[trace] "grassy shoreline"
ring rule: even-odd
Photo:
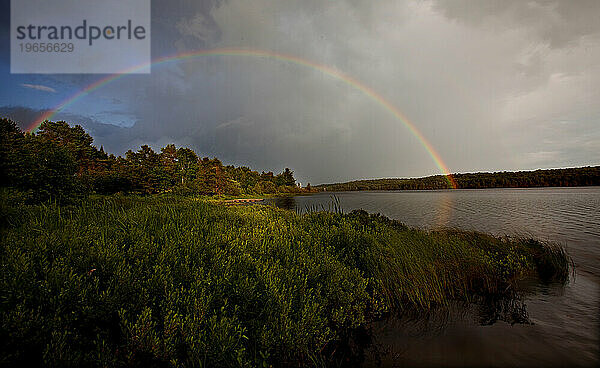
[[[318,212],[303,215],[262,205],[230,207],[173,196],[117,196],[91,198],[70,206],[47,204],[32,206],[5,203],[2,207],[0,286],[4,292],[0,302],[2,364],[66,365],[243,366],[328,363],[322,351],[353,331],[390,314],[423,311],[458,300],[465,301],[517,291],[519,280],[533,276],[549,281],[567,282],[569,270],[568,257],[561,248],[529,239],[498,238],[479,233],[462,231],[427,231],[409,228],[399,222],[358,211],[349,214]]]

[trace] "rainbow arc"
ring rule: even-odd
[[[268,58],[290,63],[314,69],[333,78],[341,81],[358,90],[388,111],[408,129],[412,135],[416,137],[432,159],[442,174],[446,176],[451,188],[456,189],[457,185],[450,171],[437,151],[418,129],[402,112],[375,90],[354,78],[334,68],[295,56],[264,50],[232,48],[217,48],[183,53],[159,58],[149,62],[126,69],[119,73],[110,75],[100,79],[77,92],[63,101],[55,107],[42,115],[28,127],[27,131],[31,132],[36,130],[43,121],[52,119],[54,115],[65,108],[91,92],[104,86],[129,74],[145,68],[205,56],[230,56],[249,57]]]

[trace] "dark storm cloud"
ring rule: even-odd
[[[163,50],[168,49],[175,48],[179,51],[191,50],[207,47],[219,40],[221,32],[211,13],[214,9],[220,5],[221,1],[215,0],[193,1],[195,0],[177,0],[173,1],[152,1],[152,26],[153,46],[156,46]]]
[[[73,125],[81,125],[88,133],[94,137],[94,145],[98,147],[103,146],[106,151],[120,154],[123,153],[123,147],[128,147],[135,148],[128,145],[138,140],[133,133],[132,135],[131,129],[118,127],[111,124],[104,124],[92,118],[75,114],[68,114],[60,113],[53,120],[57,121],[62,120],[66,121]],[[22,107],[4,106],[0,108],[0,116],[8,118],[16,122],[19,127],[24,130],[28,129],[45,111]]]

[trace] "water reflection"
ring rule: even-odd
[[[527,307],[521,296],[513,294],[502,297],[484,298],[472,303],[454,301],[444,306],[439,306],[426,312],[404,312],[400,315],[392,315],[365,328],[355,331],[337,344],[328,348],[335,353],[328,356],[330,362],[342,363],[342,366],[392,366],[441,364],[445,361],[431,354],[423,361],[422,353],[430,353],[441,347],[435,342],[440,341],[446,342],[449,338],[455,343],[462,344],[471,339],[465,332],[481,326],[491,326],[501,322],[504,326],[532,325],[527,311]],[[470,350],[463,347],[454,349],[450,343],[445,354],[456,356],[455,352]],[[489,356],[475,358],[476,365],[490,365]],[[470,351],[474,356],[478,356],[477,351]],[[419,364],[428,360],[430,364]],[[451,360],[445,363],[453,365]]]
[[[272,204],[279,208],[290,210],[295,210],[296,208],[296,201],[294,196],[281,196],[283,197],[278,197],[270,199],[265,203]]]
[[[527,310],[527,306],[520,297],[516,297],[512,298],[490,298],[479,304],[477,312],[479,319],[479,324],[483,326],[488,326],[500,321],[508,323],[512,325],[517,324],[531,324]]]
[[[441,194],[437,203],[437,208],[432,215],[433,215],[434,219],[434,227],[439,228],[444,228],[450,226],[450,220],[452,215],[453,203],[452,194],[451,196],[449,192]]]

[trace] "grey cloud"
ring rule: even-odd
[[[577,42],[584,36],[597,35],[600,31],[600,23],[597,18],[600,13],[600,3],[596,0],[536,0],[532,1],[510,0],[482,0],[475,2],[468,0],[433,0],[434,5],[448,17],[472,25],[493,27],[499,30],[526,28],[542,40],[549,43],[553,47],[564,47]]]

